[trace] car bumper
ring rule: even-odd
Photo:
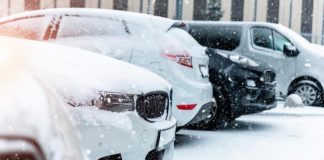
[[[238,98],[237,98],[235,103],[234,110],[234,114],[236,117],[241,115],[248,114],[256,113],[260,112],[274,108],[277,104],[275,96],[275,86],[272,86],[267,88],[247,87],[243,87],[246,88],[242,91],[240,91],[241,95],[235,97],[240,97]],[[235,101],[232,97],[232,101]]]
[[[197,114],[188,124],[195,124],[209,118],[215,116],[210,114],[212,114],[213,107],[216,105],[215,101],[210,101],[212,102],[207,103],[202,106]]]
[[[209,83],[205,83],[207,84],[199,85],[195,86],[193,85],[183,88],[179,87],[175,87],[174,89],[172,105],[173,116],[177,119],[177,127],[180,127],[185,125],[192,121],[199,113],[200,112],[202,107],[209,103],[214,102],[212,87],[213,86]],[[178,106],[180,104],[196,104],[196,107],[190,110],[185,110],[177,108],[177,104]]]
[[[91,159],[99,159],[104,157],[109,160],[110,156],[119,156],[124,160],[143,159],[147,160],[150,155],[157,155],[163,153],[163,160],[169,158],[173,156],[173,149],[176,125],[176,120],[173,118],[164,121],[151,123],[144,120],[135,112],[121,113],[110,113],[105,116],[117,115],[117,119],[110,124],[101,117],[103,116],[94,115],[84,118],[84,113],[73,113],[74,120],[76,118],[77,127],[81,135],[81,142],[83,147],[90,158]],[[107,111],[98,111],[102,113]],[[122,114],[122,116],[118,116],[118,114]]]

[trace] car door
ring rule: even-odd
[[[245,54],[254,59],[260,62],[265,62],[271,65],[275,69],[277,76],[277,94],[280,95],[287,92],[285,90],[289,84],[295,73],[296,62],[295,58],[285,56],[283,52],[283,48],[284,44],[288,43],[294,45],[287,38],[277,31],[270,28],[264,27],[255,26],[250,28],[249,34],[250,38],[251,46],[249,46],[248,50],[245,50]]]
[[[53,27],[49,42],[60,44],[83,49],[106,55],[117,59],[129,62],[131,57],[132,51],[132,46],[128,45],[129,37],[130,36],[125,25],[122,20],[105,17],[94,16],[78,15],[68,15],[66,14],[57,19],[56,25]]]

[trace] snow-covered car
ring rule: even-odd
[[[64,98],[65,102],[73,107],[68,107],[76,122],[77,128],[81,135],[81,144],[90,159],[121,159],[125,160],[142,159],[161,159],[166,160],[173,159],[173,150],[176,124],[176,120],[171,115],[170,100],[171,85],[166,81],[154,73],[128,63],[81,49],[41,42],[4,37],[0,37],[0,54],[3,51],[10,53],[20,53],[19,55],[25,64],[25,68],[29,70],[33,76],[37,77],[48,85],[53,87],[58,94]]]
[[[305,105],[320,105],[323,101],[324,74],[321,74],[324,67],[323,58],[324,60],[324,55],[320,50],[316,48],[309,42],[301,36],[292,30],[284,26],[278,24],[254,22],[190,22],[190,28],[193,28],[192,35],[197,39],[199,43],[208,47],[235,52],[259,62],[267,62],[275,69],[277,76],[277,89],[276,87],[277,97],[286,97],[286,96],[294,93],[301,96]]]
[[[62,97],[58,95],[55,91],[26,70],[24,65],[18,62],[18,57],[11,55],[1,45],[0,58],[0,101],[1,105],[0,120],[0,160],[46,160],[73,160],[77,159],[81,160],[86,159],[80,146],[80,139],[71,120],[66,107],[67,106]],[[1,38],[2,43],[5,40]]]
[[[143,67],[159,75],[167,80],[173,87],[172,107],[174,116],[177,120],[177,126],[179,127],[202,120],[208,117],[207,111],[214,103],[212,88],[208,78],[208,58],[203,47],[188,47],[171,34],[179,34],[183,35],[179,29],[172,29],[172,25],[176,22],[174,20],[137,13],[110,10],[90,9],[49,9],[38,11],[28,12],[7,17],[0,20],[0,34],[30,39],[62,44],[89,50],[99,53]]]

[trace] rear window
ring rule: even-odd
[[[179,41],[183,43],[187,46],[200,46],[200,44],[187,32],[182,29],[178,28],[174,28],[170,29],[167,33],[168,34],[179,40]]]
[[[190,28],[189,33],[202,45],[207,47],[231,51],[236,49],[240,44],[241,37],[242,33],[242,28],[239,26],[220,26],[212,25],[214,26],[202,25],[190,25]]]
[[[110,36],[123,35],[127,35],[127,32],[125,27],[122,21],[114,20],[108,18],[90,17],[69,16],[65,16],[61,21],[60,28],[58,34],[58,38],[78,37],[85,36]]]

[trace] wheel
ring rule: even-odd
[[[321,104],[322,96],[322,91],[320,87],[315,83],[311,81],[301,81],[295,85],[291,94],[293,93],[298,95],[302,98],[304,105],[311,106],[317,106]]]

